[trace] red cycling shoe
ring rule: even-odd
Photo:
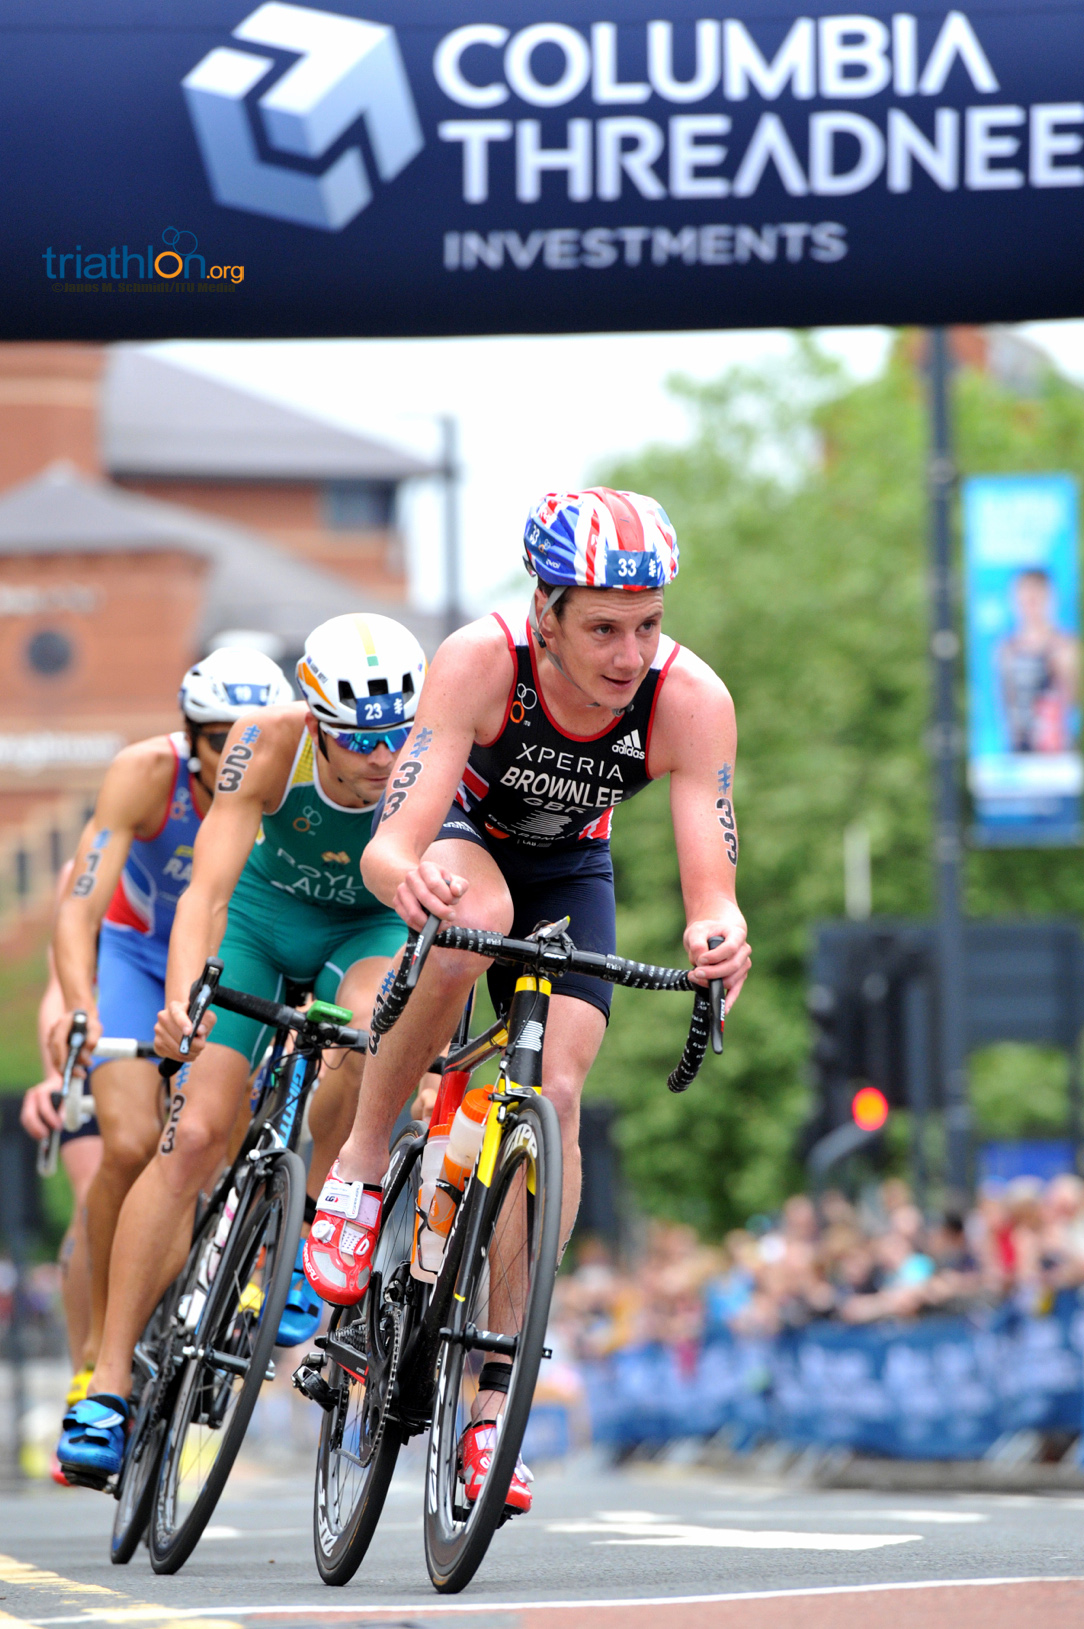
[[[460,1440],[460,1471],[467,1503],[474,1503],[480,1495],[485,1478],[489,1470],[496,1441],[496,1426],[490,1421],[480,1421],[467,1427]],[[529,1484],[534,1478],[521,1459],[517,1456],[516,1466],[505,1499],[505,1508],[511,1513],[526,1513],[531,1509],[532,1497]]]
[[[381,1219],[382,1190],[378,1187],[347,1181],[339,1177],[337,1160],[332,1167],[319,1198],[315,1217],[303,1250],[303,1265],[306,1278],[323,1300],[342,1306],[356,1305],[362,1298],[368,1286],[372,1259]]]

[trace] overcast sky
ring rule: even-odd
[[[666,378],[675,371],[710,380],[732,364],[785,353],[792,340],[785,330],[392,341],[174,342],[154,347],[177,361],[375,436],[436,456],[440,443],[434,415],[453,413],[459,419],[463,476],[461,510],[465,599],[474,611],[508,601],[508,582],[517,574],[524,517],[531,502],[544,491],[584,483],[609,458],[657,442],[678,442],[688,430],[686,411],[667,393]],[[412,597],[420,608],[437,609],[443,601],[438,494],[417,489],[407,508]],[[885,328],[822,329],[819,338],[858,378],[871,376],[881,365],[891,336]],[[1084,381],[1084,321],[1025,325],[1020,332],[1039,342],[1065,372]]]

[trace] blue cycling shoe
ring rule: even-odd
[[[57,1449],[57,1457],[62,1470],[77,1476],[86,1475],[95,1481],[119,1474],[123,1462],[129,1415],[128,1403],[123,1399],[110,1394],[96,1394],[75,1403],[64,1416],[62,1432]]]
[[[302,1254],[304,1245],[304,1239],[299,1243],[287,1301],[280,1321],[275,1344],[280,1347],[292,1347],[310,1340],[317,1333],[324,1310],[324,1305],[307,1280],[303,1268]]]

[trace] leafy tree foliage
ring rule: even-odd
[[[903,336],[877,379],[856,385],[808,338],[798,339],[788,360],[753,370],[738,368],[709,386],[672,382],[692,412],[692,433],[685,447],[649,448],[604,472],[607,483],[653,493],[676,524],[681,547],[681,575],[667,594],[666,630],[713,664],[735,696],[739,726],[736,802],[742,839],[739,885],[754,950],[754,970],[728,1028],[723,1065],[711,1062],[684,1098],[664,1088],[688,1018],[686,1000],[616,991],[612,1026],[588,1090],[616,1101],[627,1172],[644,1207],[714,1231],[776,1204],[799,1177],[790,1157],[808,1102],[803,1070],[809,1040],[804,1008],[805,962],[814,920],[843,914],[843,829],[861,819],[872,835],[874,909],[878,914],[923,915],[930,911],[930,774],[923,743],[928,711],[925,472],[927,423],[916,336]],[[1052,371],[1025,398],[984,372],[962,371],[954,386],[957,457],[962,473],[1063,469],[1084,477],[1084,395]],[[614,820],[620,947],[625,954],[667,961],[677,956],[684,922],[665,787],[652,787]],[[1084,912],[1084,872],[1074,851],[972,852],[966,864],[967,909],[975,915]],[[990,1131],[1027,1127],[1027,1110],[1013,1119],[1011,1101],[1027,1091],[1029,1052],[976,1071],[992,1092]]]

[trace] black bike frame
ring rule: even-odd
[[[438,1278],[431,1288],[422,1315],[406,1339],[395,1419],[409,1437],[429,1428],[436,1382],[434,1373],[438,1349],[445,1341],[484,1351],[515,1352],[515,1338],[467,1329],[465,1286],[459,1285],[461,1262],[472,1260],[477,1250],[486,1196],[493,1174],[493,1165],[509,1115],[514,1115],[516,1103],[542,1090],[541,1058],[551,990],[549,979],[531,974],[518,978],[508,1015],[473,1040],[448,1053],[440,1073],[470,1071],[503,1052],[499,1081],[489,1096],[497,1106],[495,1134],[487,1133],[474,1171],[453,1222]],[[383,1202],[389,1214],[426,1139],[421,1136],[402,1150],[400,1168],[391,1172]],[[327,1337],[326,1350],[333,1361],[338,1361],[334,1332]],[[346,1364],[357,1361],[356,1351],[343,1347]]]

